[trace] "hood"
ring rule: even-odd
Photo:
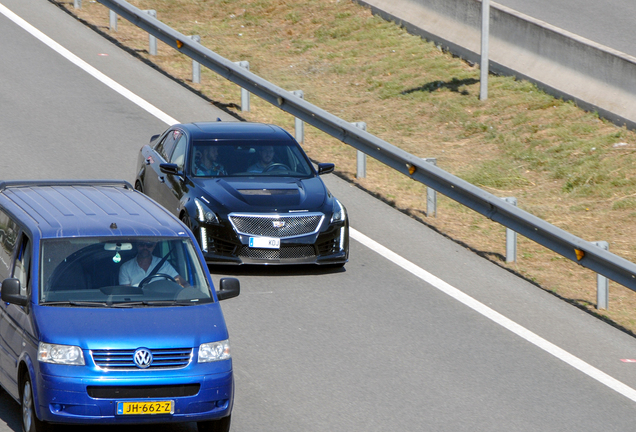
[[[209,200],[214,201],[228,212],[267,212],[276,211],[280,212],[292,210],[320,210],[328,197],[327,189],[319,177],[305,179],[291,178],[267,178],[261,177],[255,178],[244,177],[234,178],[194,179],[195,184],[205,191]]]
[[[78,346],[84,349],[129,349],[143,347],[152,348],[171,347],[194,348],[203,343],[224,340],[229,338],[219,302],[192,306],[163,307],[101,308],[66,307],[52,306],[33,306],[41,342]]]

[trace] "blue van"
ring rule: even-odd
[[[0,182],[0,278],[1,284],[0,329],[0,385],[21,404],[23,431],[30,432],[46,430],[50,424],[119,424],[196,422],[200,431],[228,431],[233,407],[234,383],[229,338],[219,301],[239,295],[239,281],[232,278],[222,278],[216,293],[201,251],[190,230],[161,206],[123,181],[10,181]]]

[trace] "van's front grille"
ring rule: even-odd
[[[195,395],[199,392],[200,384],[188,384],[184,385],[160,385],[138,386],[88,386],[87,391],[90,397],[102,399],[137,399],[186,397]]]
[[[137,349],[129,349],[125,350],[94,350],[91,352],[95,365],[103,369],[126,370],[142,370],[134,363],[134,355]],[[150,349],[152,356],[152,363],[146,369],[171,369],[182,368],[188,365],[192,356],[192,348],[176,348],[174,349]]]

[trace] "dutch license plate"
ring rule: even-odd
[[[142,402],[138,401],[124,402],[117,402],[117,415],[140,415],[163,414],[174,414],[174,403],[171,401],[146,401]]]
[[[250,237],[249,242],[249,248],[261,248],[276,249],[280,249],[280,238],[258,237]]]

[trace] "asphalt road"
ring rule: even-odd
[[[498,3],[555,26],[632,56],[636,56],[636,30],[634,26],[634,17],[636,17],[636,3],[632,0],[606,0],[596,1],[588,0],[584,1],[580,0],[497,0]]]
[[[387,206],[331,174],[324,179],[348,209],[354,227],[350,261],[343,271],[330,272],[313,268],[212,268],[214,281],[228,274],[241,280],[242,295],[222,304],[230,332],[237,383],[232,431],[478,431],[623,431],[631,429],[636,419],[636,364],[620,360],[636,358],[635,339],[571,306]],[[120,178],[133,181],[137,151],[150,137],[166,128],[166,123],[104,84],[30,34],[0,13],[0,168],[0,178]],[[234,118],[116,47],[45,0],[0,0],[0,10],[3,4],[65,48],[177,121]],[[19,431],[19,406],[0,390],[0,431]],[[194,430],[193,424],[123,429],[163,431]],[[367,240],[367,236],[400,256],[396,257]]]

